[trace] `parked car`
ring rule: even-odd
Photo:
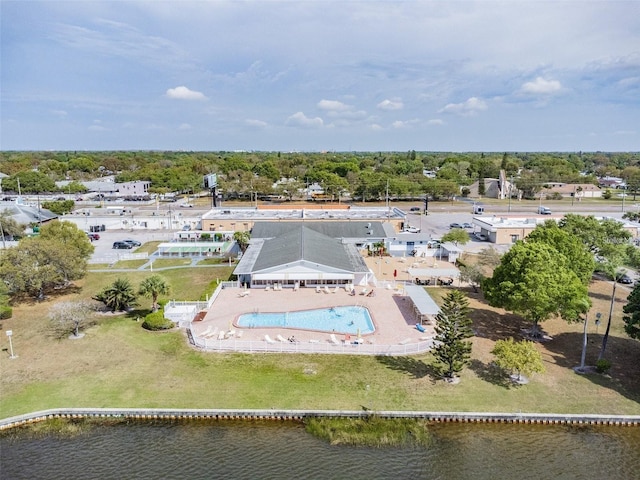
[[[421,211],[421,207],[411,207],[410,210],[412,212],[419,212]]]
[[[482,241],[487,241],[488,239],[488,237],[482,233],[476,232],[474,235],[477,240]]]
[[[469,223],[466,223],[466,222],[462,224],[462,227],[466,229],[469,228],[473,228],[473,225]]]
[[[459,228],[463,228],[463,226],[461,224],[457,223],[451,223],[449,226],[450,229]]]
[[[86,232],[87,235],[90,240],[91,241],[98,240],[100,239],[100,235],[96,233],[92,233]]]
[[[625,274],[617,278],[617,282],[623,284],[633,284],[634,282],[632,278]]]
[[[181,206],[179,207],[184,208],[193,208],[193,205],[192,204],[184,203],[179,205]]]
[[[122,241],[117,241],[113,243],[113,249],[132,249],[133,247],[133,245],[129,243]]]
[[[411,233],[420,233],[420,228],[412,226],[409,226],[404,229],[404,232]]]
[[[121,240],[121,242],[127,243],[133,246],[134,247],[138,247],[142,245],[140,241],[135,240],[131,239],[124,239],[126,240]]]

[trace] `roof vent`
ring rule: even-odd
[[[365,228],[370,229],[371,227],[371,223],[367,223]]]

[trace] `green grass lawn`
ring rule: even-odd
[[[620,357],[614,360],[614,365],[627,361],[625,368],[613,369],[611,376],[577,375],[571,370],[572,356],[579,356],[580,326],[545,322],[545,326],[557,339],[542,346],[547,372],[533,377],[529,385],[516,387],[490,374],[488,352],[494,340],[484,333],[474,339],[473,364],[461,374],[462,380],[457,386],[446,383],[435,376],[431,354],[405,357],[383,357],[328,355],[251,354],[203,352],[190,348],[182,331],[147,332],[136,319],[137,313],[115,316],[101,316],[81,340],[56,340],[48,334],[46,315],[51,305],[60,300],[87,298],[122,274],[108,272],[90,274],[81,282],[77,291],[39,303],[27,303],[15,306],[13,319],[3,321],[3,328],[14,330],[14,345],[18,358],[11,361],[7,355],[0,357],[0,418],[55,407],[116,407],[338,409],[409,410],[639,414],[640,410],[640,393],[637,388],[640,343],[624,337],[619,324],[615,325],[609,348]],[[216,278],[226,279],[232,271],[228,268],[213,267],[161,271],[173,289],[170,298],[196,300]],[[126,272],[135,287],[149,272]],[[485,317],[478,317],[476,327],[482,332],[489,328]],[[499,316],[483,309],[478,311],[490,318]],[[148,309],[150,300],[142,298],[140,304]],[[433,289],[434,297],[440,298],[439,290]],[[590,347],[590,359],[596,347]]]

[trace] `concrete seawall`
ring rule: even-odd
[[[400,411],[379,411],[293,410],[199,409],[123,409],[59,408],[29,413],[0,420],[0,431],[53,419],[120,419],[143,420],[197,420],[201,419],[218,420],[256,420],[301,421],[307,418],[323,417],[334,418],[359,418],[373,415],[383,418],[410,418],[423,419],[439,423],[499,423],[561,425],[598,425],[621,426],[640,426],[640,415],[598,415],[527,413],[448,412]]]

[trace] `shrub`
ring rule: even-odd
[[[563,198],[562,194],[558,192],[554,192],[548,195],[547,194],[547,199],[552,200],[562,200]]]
[[[158,312],[151,313],[146,316],[142,326],[146,329],[154,331],[170,329],[174,327],[174,323],[170,320],[164,317],[164,313],[162,310],[156,311]]]
[[[609,360],[602,358],[604,359],[599,359],[596,363],[596,371],[603,374],[608,372],[612,365],[610,361]]]
[[[0,306],[0,320],[8,319],[12,317],[12,308],[8,306]]]

